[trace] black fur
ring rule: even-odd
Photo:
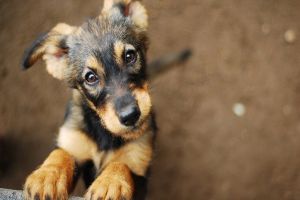
[[[76,161],[75,163],[75,168],[73,174],[73,180],[72,178],[73,183],[72,186],[74,186],[70,189],[73,190],[74,189],[77,182],[80,176],[81,172],[80,166]]]
[[[47,33],[43,33],[34,41],[30,47],[26,49],[23,56],[21,65],[21,69],[25,70],[31,67],[33,63],[31,61],[31,56],[36,50],[42,46],[44,41],[48,38],[48,34]]]
[[[100,122],[98,115],[83,102],[82,109],[83,107],[84,123],[84,132],[85,132],[96,142],[99,149],[100,150],[111,150],[116,149],[120,147],[125,143],[123,139],[120,137],[114,136],[107,130],[106,130]]]
[[[96,177],[96,169],[94,165],[93,160],[92,162],[91,160],[86,162],[82,165],[81,169],[84,183],[87,189],[90,186],[95,179]]]
[[[147,193],[147,189],[148,181],[147,179],[148,175],[147,177],[139,176],[133,173],[131,173],[134,183],[135,187],[135,191],[133,195],[133,200],[144,200],[146,197]]]

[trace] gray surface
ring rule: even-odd
[[[3,200],[23,200],[23,196],[22,191],[18,190],[13,190],[0,188],[0,199]],[[75,197],[71,197],[70,200],[83,200],[83,198]]]

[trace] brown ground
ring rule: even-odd
[[[150,59],[186,47],[192,47],[194,55],[186,65],[160,77],[153,82],[153,98],[160,130],[150,187],[149,199],[181,199],[243,199],[276,200],[300,198],[300,78],[300,40],[289,45],[284,39],[285,30],[292,29],[300,36],[300,1],[296,0],[281,1],[277,0],[226,0],[167,0],[161,1],[145,0],[150,16],[150,35],[152,43],[149,54]],[[54,145],[54,135],[63,119],[64,109],[68,96],[64,85],[49,76],[41,63],[25,73],[19,70],[20,59],[23,51],[38,34],[46,31],[60,21],[78,25],[88,17],[97,15],[100,9],[100,0],[81,1],[77,0],[25,0],[0,0],[0,92],[0,136],[5,143],[0,146],[0,164],[4,167],[0,176],[0,187],[13,188],[21,188],[26,175],[40,163]],[[246,114],[242,117],[238,117],[231,111],[235,102],[242,102],[246,107]]]

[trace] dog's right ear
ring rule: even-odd
[[[63,79],[64,75],[65,68],[67,67],[68,59],[68,47],[66,43],[68,36],[74,32],[78,27],[71,26],[63,23],[59,23],[51,30],[47,33],[41,36],[36,40],[33,43],[30,48],[25,51],[22,63],[22,69],[27,69],[31,67],[38,59],[43,58],[46,64],[47,70],[52,76],[58,79]]]

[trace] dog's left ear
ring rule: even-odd
[[[38,59],[43,58],[46,64],[47,70],[52,76],[60,80],[64,78],[64,71],[67,66],[68,58],[68,47],[66,41],[69,35],[75,31],[77,27],[74,27],[63,23],[59,23],[52,29],[47,33],[41,36],[33,42],[30,48],[25,51],[22,63],[22,68],[27,69],[31,67]]]
[[[104,5],[102,11],[102,15],[110,16],[112,17],[116,15],[120,14],[131,19],[134,24],[138,28],[142,31],[146,31],[146,30],[148,26],[148,17],[147,12],[145,8],[139,1],[131,0],[104,0]]]

